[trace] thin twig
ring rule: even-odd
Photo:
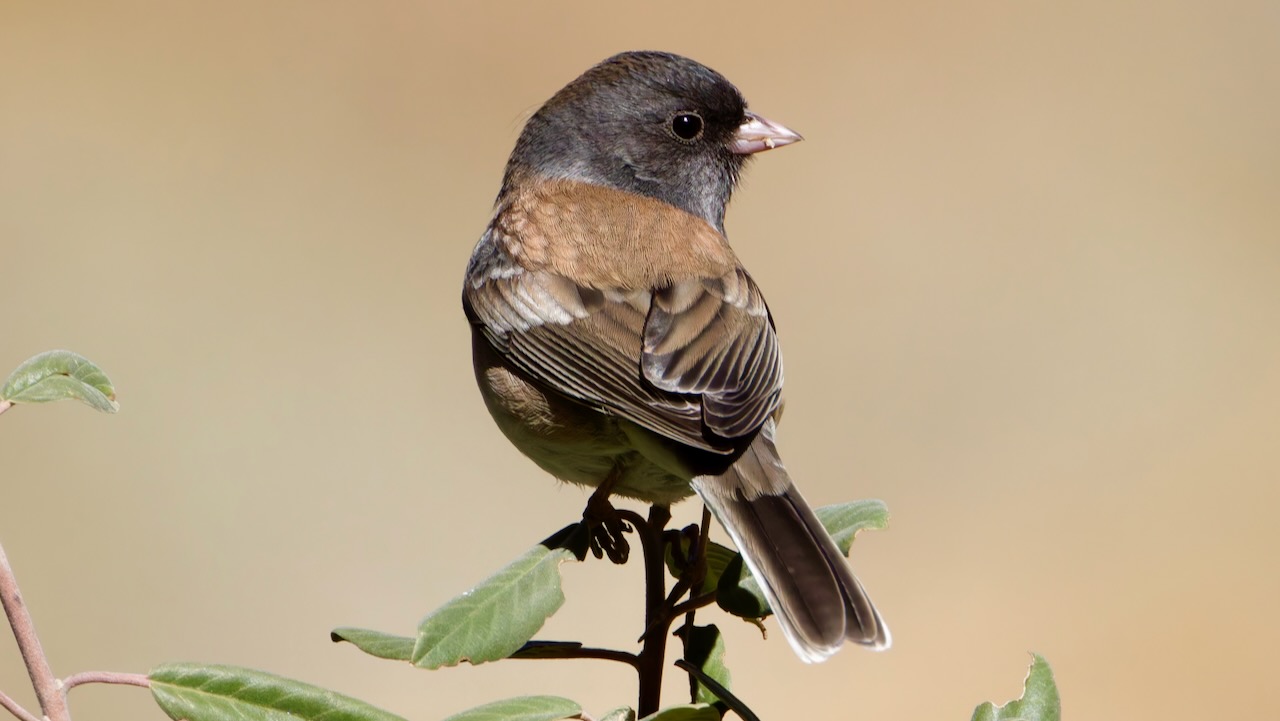
[[[0,597],[39,702],[43,716],[53,721],[70,721],[66,700],[59,690],[58,682],[52,671],[35,630],[33,621],[21,596],[16,579],[1,545],[0,548]]]
[[[691,678],[701,683],[726,705],[745,721],[760,721],[758,717],[739,699],[721,684],[684,659],[675,660],[675,665],[690,674]]]
[[[690,600],[694,599],[694,586],[704,584],[707,569],[706,558],[711,516],[709,506],[704,504],[697,535],[688,568],[682,575],[682,581],[685,576],[690,578],[689,588]],[[690,607],[685,613],[684,628],[690,635],[695,626],[695,616],[697,607]],[[690,692],[691,702],[697,702],[697,679],[691,674],[690,679]],[[683,642],[686,658],[688,655],[688,643],[689,635],[684,635]],[[714,598],[716,591],[703,595]],[[673,614],[680,605],[673,604]]]
[[[64,696],[74,687],[82,684],[95,683],[130,685],[150,688],[149,678],[143,674],[97,671],[91,671],[74,674],[61,682],[62,691]]]
[[[638,513],[632,510],[624,508],[618,508],[614,510],[618,516],[633,525],[638,535],[642,536],[648,532],[649,522],[642,516]]]
[[[0,691],[0,705],[22,721],[41,721],[35,715],[28,711],[7,695]]]
[[[696,544],[693,555],[692,565],[694,569],[697,583],[701,583],[705,579],[706,571],[706,553],[709,546],[709,540],[711,516],[710,507],[704,504]]]
[[[692,605],[685,608],[679,604],[673,607],[672,615],[679,615],[682,611],[688,615],[686,622],[692,628],[694,621],[693,615],[696,609],[706,605],[715,598],[715,590],[698,597],[694,597],[694,588],[701,585],[705,579],[707,570],[706,561],[706,555],[709,544],[709,539],[711,515],[710,508],[704,504],[698,533],[690,562],[690,568],[687,574],[690,578],[689,586],[690,602],[698,601],[698,605]]]
[[[686,568],[685,572],[680,575],[667,597],[665,604],[668,607],[674,607],[678,601],[685,593],[690,592],[693,581],[692,576],[693,572],[693,568]]]
[[[716,597],[716,592],[710,592],[692,598],[675,606],[670,612],[673,617],[688,613],[695,610],[709,605],[715,601]]]
[[[708,546],[709,526],[711,517],[709,507],[704,505],[700,525],[684,569],[667,599],[667,605],[672,608],[673,617],[679,615],[682,607],[675,602],[687,591],[693,599],[694,587],[702,584],[706,575],[706,561],[705,557]],[[691,627],[694,623],[691,616],[686,621]],[[700,606],[696,606],[686,611],[690,614]],[[714,591],[710,594],[714,599]]]
[[[634,654],[617,650],[580,646],[576,644],[554,645],[546,645],[536,644],[529,653],[522,655],[522,649],[508,657],[515,660],[568,659],[596,659],[620,662],[628,665],[634,668],[638,668],[638,657]]]

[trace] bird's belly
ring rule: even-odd
[[[479,340],[476,345],[476,369],[477,381],[489,412],[511,443],[543,469],[561,480],[591,487],[599,486],[615,468],[619,475],[612,494],[667,505],[692,495],[688,477],[655,464],[635,448],[617,418],[545,390],[497,361],[478,347],[485,341]]]

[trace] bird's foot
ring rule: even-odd
[[[607,492],[602,494],[598,490],[590,498],[582,516],[590,530],[590,548],[597,559],[607,555],[614,564],[625,564],[629,557],[629,544],[623,534],[631,531],[632,527],[624,521],[609,500]]]

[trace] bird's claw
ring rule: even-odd
[[[629,544],[623,534],[632,531],[631,526],[622,520],[606,496],[594,494],[589,501],[582,517],[590,529],[590,547],[594,556],[598,559],[607,555],[611,562],[620,565],[626,563],[629,557]]]

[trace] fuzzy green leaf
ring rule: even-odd
[[[700,588],[694,590],[694,595],[702,595],[716,589],[720,579],[729,563],[738,555],[736,551],[715,542],[709,542],[706,551],[706,574]],[[668,570],[674,579],[680,577],[680,566],[674,556],[676,549],[674,544],[667,544],[665,548],[665,559]],[[691,552],[690,539],[682,535],[680,539],[680,545],[679,552],[686,556]]]
[[[707,677],[725,689],[729,689],[731,685],[730,673],[724,661],[725,647],[723,638],[718,628],[714,625],[685,627],[685,660]],[[702,682],[699,679],[696,683],[695,701],[699,703],[714,704],[722,699]]]
[[[719,712],[715,707],[705,704],[693,704],[689,705],[675,706],[664,709],[645,717],[640,721],[720,721],[721,717]]]
[[[524,696],[490,703],[451,716],[444,721],[555,721],[580,717],[582,708],[576,703],[565,698],[550,696]]]
[[[430,669],[456,665],[464,661],[475,664],[507,658],[522,647],[564,603],[559,566],[568,560],[581,560],[585,555],[588,537],[585,524],[580,523],[569,526],[533,548],[515,561],[426,617],[421,623],[411,659],[415,666]]]
[[[634,709],[625,706],[614,709],[610,711],[600,718],[600,721],[636,721],[636,715]]]
[[[575,651],[583,647],[582,642],[547,641],[543,640],[530,640],[508,658],[533,659],[541,659],[564,658],[566,652]]]
[[[717,588],[716,602],[719,607],[730,614],[747,619],[760,619],[769,616],[772,611],[758,584],[747,567],[741,555],[735,555],[720,578]]]
[[[114,386],[100,368],[84,357],[70,351],[55,350],[42,353],[26,360],[13,371],[0,389],[0,400],[12,403],[44,403],[67,399],[79,400],[100,411],[114,413],[119,407],[115,400]]]
[[[400,717],[353,698],[307,684],[259,671],[239,667],[191,664],[168,664],[154,669],[149,675],[153,697],[164,712],[175,721],[405,721]]]
[[[410,662],[415,644],[415,638],[394,635],[372,630],[346,627],[337,629],[331,632],[331,640],[335,642],[346,641],[368,654],[384,659]]]
[[[971,721],[1060,721],[1061,715],[1060,699],[1051,669],[1046,660],[1038,654],[1032,654],[1033,660],[1024,683],[1024,691],[1019,699],[998,707],[989,702],[980,705],[976,708]]]
[[[845,556],[847,557],[856,534],[864,530],[882,530],[888,527],[889,516],[886,504],[882,500],[868,499],[826,506],[815,509],[815,514]]]

